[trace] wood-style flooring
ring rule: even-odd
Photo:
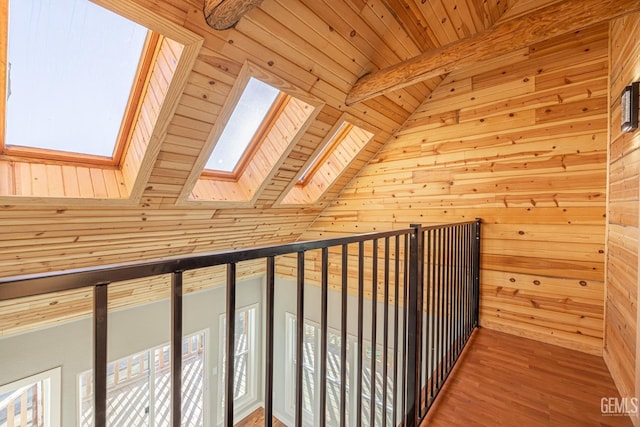
[[[523,338],[486,329],[477,329],[422,426],[439,427],[546,427],[633,426],[628,417],[614,416],[602,416],[601,411],[601,398],[620,397],[602,358]],[[241,422],[239,426],[264,426],[264,412],[260,409]],[[274,426],[285,426],[279,421],[274,419]]]
[[[471,426],[484,427],[515,426],[519,427],[538,426],[578,427],[597,426],[632,426],[629,416],[602,416],[601,411],[601,398],[620,397],[602,358],[523,338],[486,329],[479,329],[475,333],[424,422],[421,426],[440,427]]]
[[[265,426],[264,412],[264,408],[258,408],[258,409],[238,423],[235,424],[235,427],[242,427],[261,426]],[[287,427],[286,425],[277,419],[278,418],[273,417],[273,427]]]

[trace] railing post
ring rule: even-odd
[[[480,272],[481,230],[482,218],[476,218],[475,231],[475,240],[473,250],[473,267],[474,281],[473,286],[475,302],[474,303],[474,327],[479,326],[480,292]]]
[[[183,339],[182,334],[183,323],[182,319],[183,305],[182,301],[183,287],[183,278],[182,271],[177,271],[173,273],[171,283],[172,290],[171,301],[171,360],[171,377],[170,381],[171,389],[171,397],[170,395],[172,427],[177,427],[181,425],[182,415],[181,416],[182,402],[182,345]]]
[[[97,427],[105,427],[107,423],[107,410],[106,406],[107,398],[107,340],[108,304],[108,293],[107,282],[94,286],[93,332],[94,350],[93,358],[94,370],[94,425]]]
[[[274,305],[275,283],[275,258],[271,256],[267,258],[266,289],[266,344],[265,367],[266,371],[265,376],[265,388],[264,392],[265,406],[265,419],[264,423],[265,427],[272,427],[273,423],[273,372],[274,350]]]
[[[234,393],[235,341],[235,323],[236,301],[236,263],[229,263],[227,266],[227,283],[226,306],[226,364],[225,371],[226,375],[225,392],[225,426],[233,426],[234,420]]]
[[[423,234],[421,224],[411,224],[412,231],[410,239],[409,268],[409,284],[407,306],[408,317],[407,321],[406,376],[406,392],[405,427],[414,427],[417,423],[418,410],[420,405],[419,399],[420,375],[418,361],[418,357],[421,319],[420,318],[421,308],[420,291],[422,284],[423,244]]]

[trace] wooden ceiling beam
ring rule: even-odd
[[[262,3],[263,0],[205,0],[204,7],[204,14],[206,21],[211,28],[218,30],[225,30],[234,27],[243,15]]]
[[[640,0],[565,0],[534,11],[530,13],[495,25],[491,28],[472,36],[429,51],[410,59],[362,77],[356,82],[346,98],[346,104],[351,105],[432,78],[445,74],[478,61],[495,58],[499,56],[563,34],[574,32],[587,27],[632,13],[640,11]]]

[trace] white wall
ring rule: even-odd
[[[77,426],[77,374],[92,368],[92,320],[88,318],[58,326],[0,339],[0,386],[58,366],[62,367],[62,426]],[[170,338],[170,303],[168,299],[139,307],[111,312],[108,319],[108,348],[110,361],[169,342]],[[218,402],[217,372],[219,348],[219,317],[225,310],[226,299],[225,288],[221,287],[187,295],[183,299],[183,321],[184,335],[208,329],[208,340],[207,349],[209,360],[207,380],[211,394],[209,402]],[[262,306],[264,282],[262,278],[238,281],[236,303],[238,308],[254,304]],[[216,405],[211,405],[206,425],[214,425]],[[260,379],[258,386],[258,400],[262,401],[262,383]],[[262,318],[262,308],[257,314],[258,323]],[[258,372],[258,378],[262,379],[262,374]],[[263,344],[258,340],[259,349]],[[262,362],[258,360],[258,366],[262,366]]]

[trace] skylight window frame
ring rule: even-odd
[[[337,182],[346,174],[353,174],[355,169],[353,165],[358,159],[362,160],[366,158],[365,150],[370,153],[375,152],[380,148],[380,129],[350,114],[345,112],[338,119],[302,167],[295,180],[291,182],[276,201],[275,206],[287,207],[292,206],[324,206],[326,202],[326,195],[337,188]],[[343,147],[344,143],[351,144],[356,143],[356,151],[349,155],[349,147]],[[355,139],[351,139],[352,133]]]
[[[313,178],[313,177],[322,166],[336,149],[344,140],[349,134],[354,127],[354,124],[344,120],[336,130],[329,143],[325,145],[310,164],[305,170],[296,183],[296,185],[303,187],[307,185]]]
[[[244,172],[249,164],[253,156],[271,130],[292,97],[281,90],[269,110],[262,121],[233,170],[229,172],[211,169],[203,169],[201,177],[205,179],[212,179],[226,181],[237,181]],[[249,79],[243,84],[243,92],[246,89]],[[234,109],[238,103],[240,98],[239,96],[234,105]]]
[[[114,168],[119,166],[128,147],[144,96],[149,84],[153,67],[161,45],[163,36],[147,28],[147,35],[142,50],[117,137],[114,143],[114,150],[111,157],[18,145],[6,145],[6,119],[8,47],[9,27],[8,16],[10,0],[0,0],[0,36],[0,73],[0,158],[5,160],[36,161],[48,163],[52,161],[58,161],[67,164],[88,165]]]

